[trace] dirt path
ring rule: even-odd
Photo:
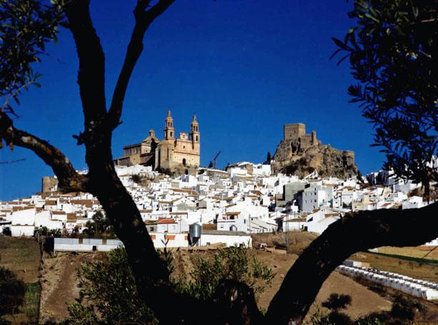
[[[41,282],[42,284],[40,322],[53,321],[59,321],[65,319],[68,315],[67,305],[73,302],[79,295],[79,290],[77,286],[77,269],[81,263],[87,260],[93,259],[93,254],[58,253],[54,258],[49,257],[44,259],[44,263]]]

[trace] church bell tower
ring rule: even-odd
[[[169,109],[167,116],[165,120],[165,124],[164,133],[165,140],[174,140],[175,138],[175,132],[173,122],[173,118],[172,118],[170,110]]]

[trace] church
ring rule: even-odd
[[[185,172],[191,169],[197,169],[200,165],[200,138],[199,125],[195,115],[193,116],[190,127],[190,132],[180,132],[178,137],[176,137],[173,119],[169,110],[165,120],[164,133],[164,140],[159,140],[156,136],[154,130],[150,130],[148,136],[141,143],[128,145],[123,148],[123,157],[115,160],[115,164],[121,166],[130,166],[139,164],[147,166],[152,166],[154,170],[158,170],[172,172]]]

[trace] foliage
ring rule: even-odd
[[[341,309],[344,309],[351,304],[351,296],[342,294],[333,293],[327,300],[322,303],[322,306],[327,308],[331,311],[328,313],[324,313],[318,309],[311,317],[311,323],[314,325],[324,325],[335,324],[344,325],[353,324],[353,322],[348,315],[347,315],[338,311]]]
[[[25,285],[23,281],[19,280],[13,272],[5,268],[0,266],[0,317],[9,314],[17,312],[19,306],[23,304],[25,292]]]
[[[92,216],[92,220],[87,221],[86,225],[86,229],[83,230],[83,235],[90,237],[107,237],[114,238],[115,234],[112,226],[109,220],[105,216],[102,211],[98,211]]]
[[[22,90],[32,84],[39,86],[36,82],[39,76],[32,68],[32,64],[40,61],[40,57],[45,51],[45,44],[49,41],[56,38],[57,30],[57,25],[62,21],[63,17],[59,6],[55,6],[48,3],[44,5],[41,1],[33,0],[0,0],[0,70],[0,97],[6,96],[6,100],[3,109],[8,110],[13,112],[12,108],[8,102],[8,98],[12,97],[18,104],[18,96]]]
[[[131,176],[132,181],[137,184],[141,184],[142,180],[142,178],[137,174],[135,174]]]
[[[428,190],[430,181],[438,180],[438,171],[430,163],[433,155],[437,155],[438,116],[437,112],[438,94],[438,80],[436,72],[438,47],[438,1],[403,0],[387,1],[367,0],[355,0],[353,10],[349,12],[349,17],[355,20],[356,25],[350,29],[343,40],[333,39],[338,48],[334,55],[347,52],[339,61],[349,58],[353,77],[360,83],[349,87],[348,91],[352,98],[351,102],[359,102],[364,116],[371,121],[375,129],[375,146],[381,146],[387,157],[386,168],[393,168],[397,175],[407,177],[424,185]]]
[[[358,319],[355,323],[359,325],[369,325],[392,324],[412,324],[415,318],[418,313],[426,311],[426,307],[417,300],[412,298],[405,298],[401,295],[397,295],[394,300],[391,311],[384,311],[372,313],[364,316]]]
[[[153,322],[154,318],[149,308],[144,305],[143,301],[139,298],[132,273],[128,263],[127,255],[124,249],[117,249],[108,254],[108,261],[102,261],[88,262],[82,265],[78,272],[80,291],[80,296],[78,300],[68,307],[69,313],[68,323],[77,324],[89,324],[104,323],[108,324],[117,323],[125,323],[148,324]]]
[[[425,306],[418,301],[414,299],[407,299],[401,296],[397,296],[394,301],[390,312],[392,317],[400,319],[409,320],[414,320],[416,314],[419,312],[425,311]]]
[[[56,237],[58,238],[61,237],[62,233],[61,229],[49,229],[45,226],[41,227],[40,227],[35,230],[35,235],[37,236]]]
[[[84,263],[78,272],[80,291],[80,298],[68,307],[70,315],[66,322],[74,324],[117,323],[152,323],[156,321],[151,311],[139,297],[129,265],[126,253],[124,249],[119,248],[107,254],[107,260]],[[192,273],[192,280],[178,279],[177,287],[183,292],[190,294],[199,299],[207,299],[212,295],[214,290],[221,279],[230,279],[243,282],[249,285],[257,292],[261,292],[274,276],[271,269],[261,264],[256,258],[249,258],[246,248],[228,248],[219,250],[210,258],[198,257],[193,260],[195,269]],[[171,272],[173,269],[173,254],[166,250],[160,256]]]
[[[26,287],[23,306],[20,308],[20,312],[25,314],[27,318],[31,324],[37,324],[39,319],[40,301],[41,291],[41,287],[39,281],[34,283],[26,283]]]
[[[270,152],[268,150],[267,154],[266,159],[264,163],[265,164],[271,164],[272,157]]]
[[[269,267],[262,264],[254,257],[249,257],[247,249],[236,247],[230,247],[218,250],[211,257],[199,256],[194,256],[192,259],[194,269],[191,273],[191,280],[182,282],[178,284],[182,291],[202,300],[207,300],[212,296],[216,288],[222,280],[232,280],[244,283],[250,287],[257,293],[261,293],[271,282],[275,275]]]
[[[351,305],[352,298],[348,295],[332,293],[327,300],[322,303],[322,306],[334,311],[338,311],[341,309],[346,309],[348,305]]]

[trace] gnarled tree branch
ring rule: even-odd
[[[97,197],[114,228],[116,234],[124,244],[140,296],[153,310],[156,316],[162,323],[175,324],[192,317],[190,311],[194,310],[196,306],[189,297],[185,299],[175,291],[169,280],[169,272],[157,253],[136,205],[132,198],[117,176],[112,158],[111,143],[113,126],[105,107],[104,80],[104,55],[90,17],[88,0],[74,0],[67,5],[66,12],[70,28],[73,34],[79,58],[79,75],[78,79],[85,118],[85,130],[80,137],[86,148],[86,159],[89,169],[89,192]],[[138,13],[135,35],[134,47],[141,43],[144,32],[149,24],[166,8],[163,4],[171,1],[162,0],[156,5],[142,14]],[[131,73],[139,54],[135,50],[128,50],[128,57],[125,62],[120,83],[117,92],[121,95],[117,110],[116,116],[117,122],[121,111],[124,95]],[[174,310],[170,314],[167,305],[173,305]],[[147,8],[148,1],[140,1]]]
[[[123,106],[123,104],[128,84],[135,66],[143,50],[143,40],[145,33],[153,21],[167,9],[175,0],[161,0],[150,9],[146,9],[150,1],[138,1],[133,13],[136,19],[136,23],[130,40],[125,58],[113,95],[111,105],[109,111],[109,119],[112,126],[114,129],[119,124]]]
[[[346,259],[354,253],[381,246],[418,246],[438,237],[438,202],[419,209],[398,210],[392,209],[386,210],[364,211],[348,214],[343,218],[329,226],[325,232],[311,243],[290,269],[279,290],[271,302],[266,317],[268,323],[279,324],[301,323],[309,308],[323,283],[334,269]]]
[[[84,175],[79,174],[73,167],[69,159],[58,149],[47,142],[29,133],[15,128],[12,122],[6,113],[0,111],[0,142],[4,139],[7,144],[21,147],[32,150],[37,155],[48,165],[52,168],[58,179],[58,186],[61,191],[66,192],[72,192],[76,191],[81,192],[87,192],[87,186],[88,178]]]
[[[103,119],[106,113],[105,84],[105,58],[100,41],[93,26],[89,10],[89,6],[90,0],[72,0],[65,6],[65,10],[68,20],[75,42],[79,60],[78,83],[80,86],[80,92],[85,120],[85,133],[92,131],[95,121]]]

